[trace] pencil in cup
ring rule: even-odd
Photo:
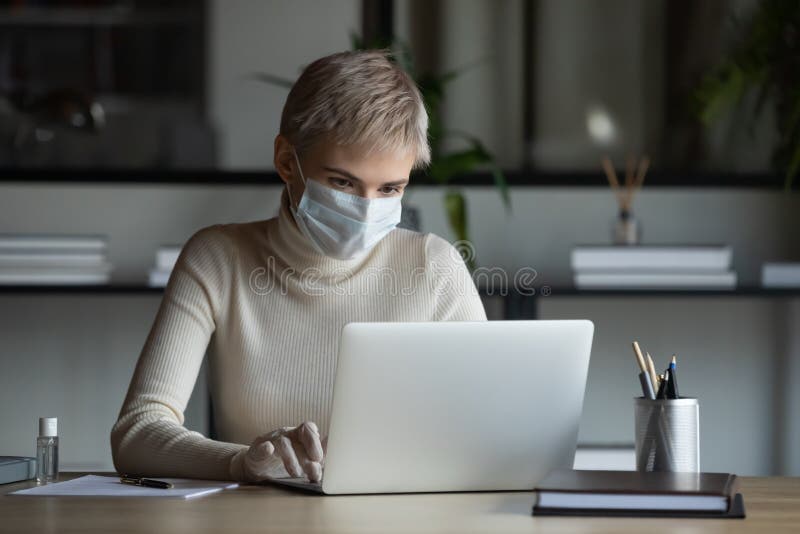
[[[635,431],[636,469],[641,471],[700,472],[699,446],[699,402],[693,398],[667,399],[652,400],[640,397],[635,399]]]

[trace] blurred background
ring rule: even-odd
[[[434,164],[414,176],[405,200],[406,225],[471,245],[464,248],[491,319],[586,318],[595,321],[596,333],[580,436],[579,467],[633,467],[633,400],[639,384],[629,342],[637,339],[662,368],[673,353],[679,355],[682,394],[701,399],[701,469],[751,475],[800,474],[800,262],[798,181],[800,152],[800,3],[792,0],[7,0],[0,2],[0,314],[0,454],[32,455],[39,416],[59,416],[64,469],[112,469],[108,438],[177,251],[193,232],[207,225],[274,217],[282,186],[272,167],[272,145],[288,89],[306,64],[329,53],[361,47],[391,47],[422,88],[431,114]],[[207,433],[210,417],[205,379],[202,373],[186,415],[187,426]],[[645,253],[634,268],[623,255],[633,244]]]

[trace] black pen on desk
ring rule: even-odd
[[[173,484],[163,481],[152,479],[128,476],[123,474],[120,478],[120,482],[124,484],[147,487],[159,489],[173,489]]]

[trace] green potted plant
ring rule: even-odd
[[[800,168],[800,2],[783,0],[761,0],[747,24],[741,24],[741,37],[724,60],[705,77],[696,93],[702,122],[707,125],[716,120],[732,107],[739,105],[747,92],[756,91],[758,95],[755,115],[760,114],[766,102],[771,102],[776,112],[779,142],[773,153],[774,165],[785,172],[786,185],[789,189]]]

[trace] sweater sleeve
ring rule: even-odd
[[[185,245],[172,272],[154,322],[143,348],[118,419],[111,432],[111,445],[114,464],[118,472],[146,476],[167,476],[216,479],[232,479],[231,458],[245,446],[211,440],[183,426],[185,409],[197,378],[209,341],[214,331],[225,286],[229,278],[231,250],[225,248],[225,236],[212,226],[195,233]]]
[[[457,249],[444,239],[434,234],[428,234],[426,245],[426,269],[432,279],[432,288],[436,302],[434,320],[439,321],[487,321],[485,310],[472,277]]]

